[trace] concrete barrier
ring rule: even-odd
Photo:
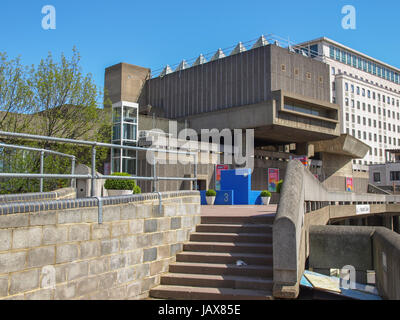
[[[162,212],[159,211],[159,202],[157,194],[149,194],[104,198],[103,215],[103,224],[98,224],[98,199],[81,199],[54,201],[32,202],[27,204],[15,204],[13,213],[0,207],[0,299],[42,299],[46,300],[61,299],[137,299],[147,298],[150,289],[159,284],[161,274],[167,271],[169,264],[175,261],[175,256],[182,248],[183,244],[200,221],[200,197],[198,191],[162,192]]]
[[[301,245],[304,229],[303,230],[304,208],[304,184],[303,165],[298,161],[289,162],[285,177],[285,182],[281,190],[281,200],[279,204],[273,227],[273,279],[274,283],[273,292],[273,296],[281,298],[294,298],[298,296],[299,290],[299,275],[302,271],[301,259],[300,255],[302,254]]]
[[[281,192],[281,197],[273,228],[273,242],[274,296],[278,298],[294,298],[298,297],[300,279],[304,271],[304,267],[309,251],[309,228],[313,225],[325,225],[331,220],[357,216],[357,205],[369,205],[370,214],[400,212],[400,196],[396,195],[374,194],[358,194],[350,192],[330,192],[314,177],[312,173],[297,160],[292,160],[288,164]]]
[[[362,283],[367,283],[367,270],[375,270],[376,278],[376,286],[381,296],[386,299],[395,300],[400,300],[400,235],[384,227],[334,226],[312,226],[309,231],[310,233],[310,244],[309,267],[315,271],[325,274],[329,274],[329,268],[336,268],[340,269],[347,265],[355,266],[356,274],[356,281]]]

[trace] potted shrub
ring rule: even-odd
[[[108,190],[107,191],[109,196],[128,195],[133,193],[136,186],[135,180],[108,179],[105,181],[104,188]],[[116,176],[131,176],[130,174],[126,173],[114,173],[111,175]]]
[[[141,189],[138,185],[134,185],[136,186],[133,188],[133,193],[136,194],[141,194]]]
[[[206,191],[206,200],[208,205],[213,205],[215,201],[216,195],[216,191],[212,189],[210,189]]]
[[[260,195],[261,195],[262,201],[264,205],[269,205],[271,197],[271,193],[267,190],[263,190]]]
[[[276,190],[277,193],[280,193],[281,191],[282,186],[283,182],[283,180],[280,180],[277,185]]]

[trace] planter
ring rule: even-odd
[[[262,197],[262,201],[263,205],[269,205],[271,197]]]
[[[215,199],[217,197],[213,196],[206,196],[206,201],[208,205],[214,205]]]
[[[117,190],[109,189],[107,190],[108,196],[115,196],[128,195],[132,195],[133,193],[133,191],[131,190]]]

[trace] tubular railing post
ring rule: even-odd
[[[197,190],[197,184],[198,166],[197,162],[198,158],[198,154],[194,154],[194,176],[195,180],[193,181],[193,185],[192,189],[195,190]]]
[[[96,166],[96,148],[94,144],[92,147],[92,160],[91,177],[91,197],[93,197],[96,195],[95,192],[95,184]]]
[[[44,152],[42,149],[40,157],[40,174],[43,174],[44,172]],[[44,179],[42,178],[40,178],[40,192],[43,192],[43,185]]]
[[[157,178],[156,165],[155,156],[153,159],[153,192],[157,192],[157,188],[158,190],[156,183],[157,185]]]
[[[71,175],[74,175],[75,171],[76,159],[74,156],[71,161]],[[72,188],[76,188],[76,179],[71,179],[71,186]]]

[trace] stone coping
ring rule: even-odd
[[[12,203],[0,204],[0,215],[14,214],[19,213],[37,212],[67,209],[94,207],[98,207],[98,199],[93,197],[93,198],[70,199],[47,201],[34,201],[19,203]],[[115,205],[136,202],[140,202],[159,199],[158,193],[147,193],[145,194],[139,194],[107,197],[102,197],[103,205]],[[175,192],[161,192],[161,198],[164,199],[186,196],[200,196],[199,191],[177,191]]]
[[[41,200],[48,200],[60,198],[64,197],[69,194],[75,192],[75,188],[64,188],[49,192],[28,193],[22,194],[8,194],[0,195],[0,205],[7,203],[23,202]]]

